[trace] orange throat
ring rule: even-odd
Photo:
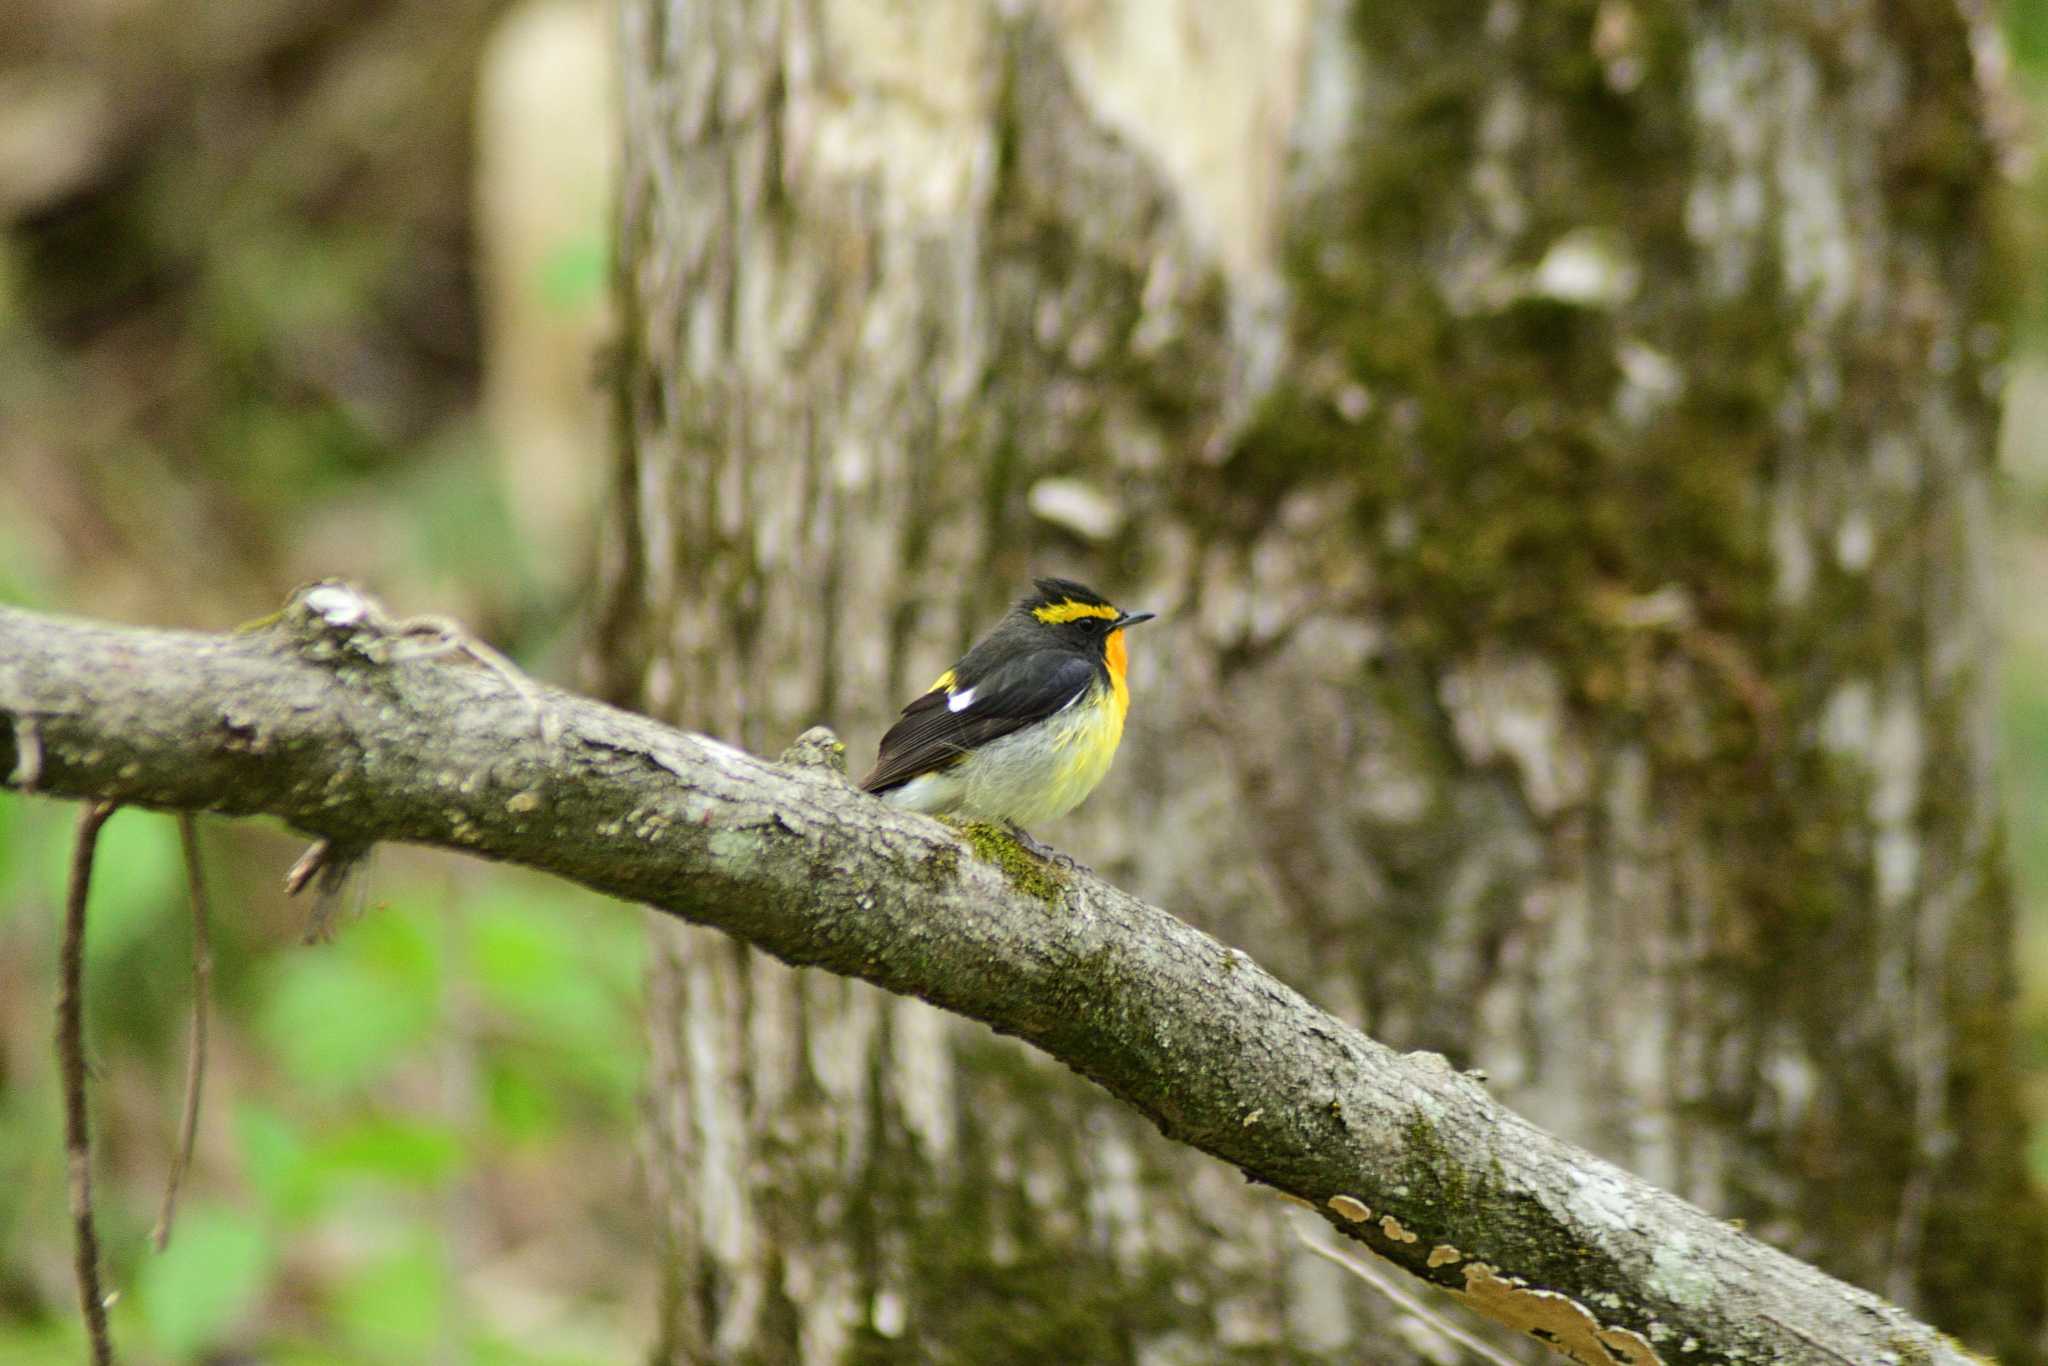
[[[1116,707],[1119,719],[1128,708],[1129,694],[1126,680],[1127,654],[1124,632],[1119,630],[1109,634],[1104,643],[1104,660],[1110,674]]]

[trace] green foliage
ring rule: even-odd
[[[504,1043],[487,1072],[491,1118],[505,1139],[528,1143],[551,1138],[573,1110],[621,1124],[629,1123],[641,1069],[637,1049],[620,1047],[620,1019],[637,1001],[641,960],[639,937],[622,938],[614,925],[593,936],[585,916],[563,914],[544,897],[503,894],[485,901],[472,921],[467,954],[471,978]],[[581,962],[582,971],[565,975],[562,963]]]
[[[0,225],[0,601],[172,625],[223,627],[265,612],[297,577],[344,571],[371,583],[404,610],[447,610],[514,652],[562,629],[569,603],[536,601],[536,574],[481,415],[485,368],[473,212],[478,61],[499,8],[405,2],[339,17],[257,6],[220,28],[204,63],[189,62],[174,13],[142,14],[124,42],[71,52],[66,69],[23,67],[31,86],[52,72],[77,89],[148,89],[161,118],[104,130],[60,195]],[[632,1117],[643,1049],[637,1016],[643,916],[513,871],[387,850],[369,876],[370,907],[340,918],[332,944],[300,947],[304,908],[281,905],[275,885],[293,850],[247,825],[205,827],[215,896],[212,1049],[198,1149],[177,1237],[161,1259],[146,1246],[176,1126],[187,1028],[189,921],[173,823],[141,810],[120,812],[103,832],[92,895],[86,997],[100,1228],[124,1361],[620,1361],[641,1336],[629,1315],[558,1350],[547,1330],[506,1345],[470,1274],[536,1225],[615,1226],[628,1202]],[[61,1114],[49,1044],[57,928],[77,808],[0,794],[0,1362],[79,1361],[84,1354],[71,1298]],[[526,286],[564,315],[594,308],[608,279],[601,205],[591,203],[584,237],[571,237]],[[619,1259],[523,1259],[539,1303],[607,1304],[619,1294]],[[486,1209],[516,1162],[524,1196],[519,1227],[449,1218],[449,1208]],[[562,370],[583,373],[590,359],[563,328]]]
[[[438,1024],[439,973],[435,955],[427,951],[423,927],[410,915],[391,908],[366,917],[339,941],[330,961],[316,952],[279,959],[258,1022],[263,1040],[285,1067],[291,1083],[317,1094],[331,1094],[358,1087],[385,1074],[398,1060],[433,1036]]]
[[[371,1360],[420,1361],[435,1357],[449,1326],[452,1291],[441,1240],[430,1226],[411,1230],[397,1246],[372,1258],[342,1282],[333,1300],[333,1316],[348,1340]]]
[[[422,461],[392,484],[405,522],[404,561],[414,571],[439,580],[458,582],[488,580],[496,592],[518,596],[532,589],[534,578],[526,545],[499,484],[491,475],[490,452],[477,430],[465,427],[444,433]]]
[[[284,1223],[297,1222],[313,1211],[321,1201],[321,1171],[313,1160],[300,1128],[275,1110],[255,1101],[242,1101],[235,1104],[234,1127],[240,1150],[242,1175],[270,1211]]]
[[[362,1179],[393,1189],[418,1188],[424,1192],[440,1188],[462,1174],[466,1160],[464,1134],[449,1126],[415,1119],[375,1117],[345,1126],[326,1138],[313,1152],[315,1170],[327,1178]]]
[[[205,1203],[186,1209],[180,1219],[175,1238],[163,1254],[142,1262],[136,1291],[153,1341],[163,1352],[181,1359],[198,1355],[203,1348],[230,1340],[231,1332],[256,1309],[276,1271],[277,1251],[261,1219],[217,1204]]]
[[[623,1201],[643,1052],[639,1022],[643,916],[519,871],[389,851],[371,869],[367,909],[339,917],[330,944],[299,946],[299,916],[259,923],[232,869],[216,880],[214,1051],[196,1166],[169,1252],[157,1257],[147,1247],[177,1100],[184,1038],[186,913],[174,825],[167,817],[131,810],[105,827],[92,899],[89,1040],[99,1137],[98,1214],[109,1284],[122,1289],[113,1327],[126,1356],[147,1363],[240,1352],[278,1363],[402,1362],[444,1357],[517,1366],[569,1366],[618,1359],[641,1327],[622,1320],[507,1338],[468,1273],[495,1255],[487,1228],[456,1238],[451,1211],[480,1200],[517,1163],[527,1217],[589,1238],[588,1200]],[[0,1289],[0,1359],[13,1364],[79,1360],[75,1307],[63,1293],[16,1308],[26,1286],[67,1291],[69,1235],[55,1070],[38,1050],[26,1070],[0,1072]],[[55,984],[48,977],[75,808],[0,796],[0,981],[22,974],[35,988],[1,1004],[13,1033],[44,1035]],[[114,1097],[154,1095],[165,1125],[153,1132]],[[606,1302],[619,1292],[610,1274],[575,1297]],[[148,968],[155,989],[127,990],[131,970]]]
[[[183,905],[184,887],[176,828],[170,821],[139,812],[118,812],[101,828],[89,898],[86,944],[89,967],[104,971],[111,960],[127,952]],[[73,825],[68,821],[45,826],[38,853],[41,885],[60,890],[67,885],[73,850]],[[64,815],[75,818],[75,810],[67,807]]]
[[[2012,57],[2016,67],[2029,79],[2038,82],[2048,79],[2048,4],[2041,0],[2012,0],[2002,8]]]
[[[607,242],[604,236],[594,233],[561,245],[543,261],[538,286],[540,294],[554,312],[573,313],[590,308],[600,297],[608,277],[609,265]]]

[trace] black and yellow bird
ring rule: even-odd
[[[860,786],[903,809],[1025,826],[1062,816],[1080,804],[1106,775],[1119,744],[1129,701],[1124,630],[1155,615],[1122,612],[1097,593],[1071,580],[1042,577],[991,632],[907,706],[881,742],[877,762]]]

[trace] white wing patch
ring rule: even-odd
[[[948,710],[954,713],[964,712],[973,702],[977,691],[971,687],[954,692],[949,693],[947,703]]]

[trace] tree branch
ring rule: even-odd
[[[411,646],[418,633],[341,585],[307,589],[263,628],[232,637],[118,628],[0,608],[0,776],[50,795],[234,815],[270,815],[340,846],[404,840],[526,865],[733,935],[787,962],[853,976],[984,1022],[1046,1051],[1148,1116],[1163,1132],[1302,1202],[1381,1257],[1582,1362],[1967,1362],[1968,1354],[1928,1327],[1528,1124],[1435,1054],[1397,1054],[1322,1012],[1245,956],[1085,872],[1042,863],[988,829],[955,830],[860,795],[828,759],[839,747],[817,731],[781,766],[652,721]]]

